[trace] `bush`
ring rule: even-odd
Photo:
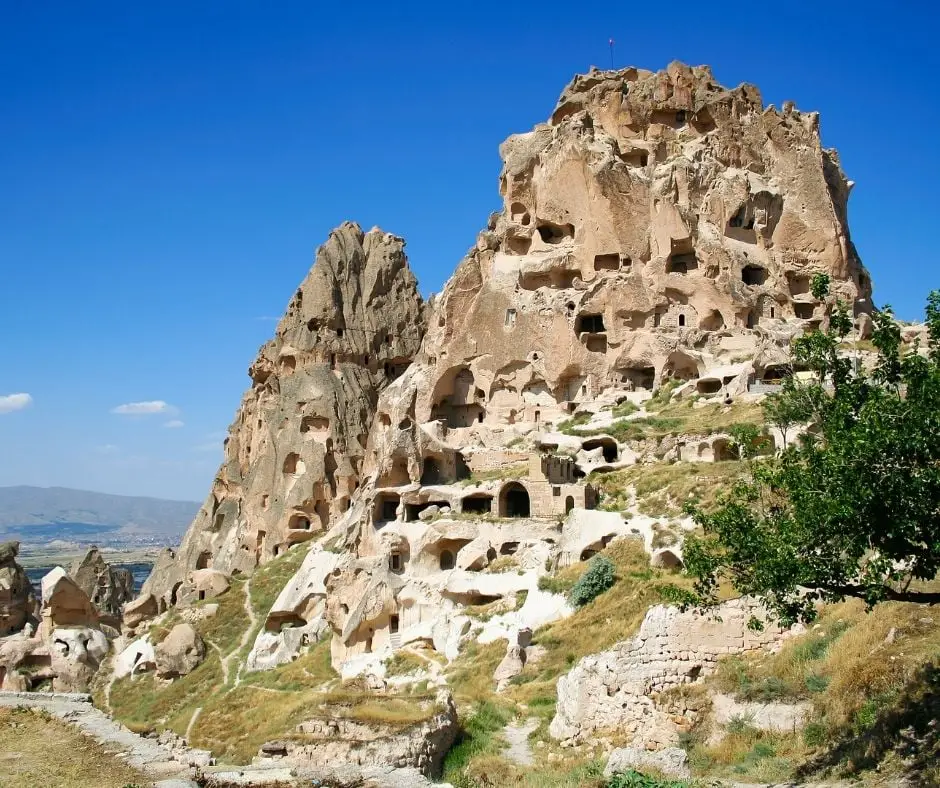
[[[606,784],[606,788],[690,788],[690,783],[683,780],[671,780],[652,777],[633,770],[614,774]]]
[[[614,565],[606,556],[597,555],[591,559],[587,569],[570,591],[569,600],[575,607],[582,607],[612,587],[615,581]]]

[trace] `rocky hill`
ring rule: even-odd
[[[795,336],[827,324],[832,302],[814,299],[810,280],[825,273],[835,296],[853,309],[856,349],[871,332],[871,284],[851,241],[846,218],[850,186],[833,151],[821,147],[817,114],[764,106],[755,86],[722,87],[707,68],[673,64],[663,71],[591,71],[568,84],[548,122],[504,142],[499,187],[503,202],[440,294],[423,303],[399,237],[347,223],[333,231],[250,370],[251,381],[226,440],[224,461],[179,550],[164,552],[138,599],[125,606],[119,652],[99,678],[98,702],[133,727],[170,729],[225,760],[328,770],[339,761],[370,768],[410,767],[466,785],[604,785],[601,771],[641,768],[776,780],[812,754],[811,725],[835,731],[861,709],[865,696],[837,681],[840,665],[861,663],[870,644],[857,609],[834,611],[823,634],[748,625],[757,608],[748,600],[729,601],[716,621],[668,606],[669,590],[689,583],[681,572],[683,536],[694,526],[681,509],[691,497],[706,504],[743,470],[730,435],[736,425],[753,424],[780,448],[787,438],[764,425],[761,401],[792,368],[788,347]],[[870,676],[894,692],[938,637],[903,605],[895,611],[908,657]],[[759,704],[745,686],[772,684],[777,682]]]

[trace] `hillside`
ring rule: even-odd
[[[49,646],[47,630],[9,652],[2,688],[93,690],[96,704],[136,731],[181,738],[227,764],[307,768],[319,782],[335,766],[416,771],[408,787],[442,777],[456,787],[690,788],[697,779],[758,782],[853,777],[894,788],[905,772],[923,785],[940,785],[935,761],[935,708],[939,629],[920,607],[896,605],[867,613],[858,603],[826,607],[810,629],[774,620],[757,601],[717,582],[713,615],[687,605],[699,526],[686,504],[720,512],[724,490],[772,465],[797,440],[767,414],[784,379],[801,380],[793,349],[804,336],[820,339],[848,305],[845,333],[857,368],[872,354],[871,281],[851,241],[846,215],[850,185],[833,150],[822,147],[817,114],[765,106],[756,86],[721,87],[708,67],[674,63],[657,73],[635,68],[579,74],[564,90],[548,121],[503,142],[499,191],[503,201],[440,294],[423,301],[399,236],[346,221],[330,234],[253,364],[215,479],[177,550],[163,550],[139,596],[123,608],[120,638],[101,626],[91,598],[59,576],[60,596],[43,600],[42,620],[84,624],[85,662]],[[917,331],[904,331],[905,352],[918,353]],[[816,427],[808,415],[790,433]],[[633,770],[670,775],[662,782]],[[888,783],[871,779],[883,765]]]
[[[149,540],[169,544],[177,543],[198,509],[197,503],[142,497],[131,497],[57,487],[12,486],[0,488],[0,540],[18,540],[30,545],[55,540],[86,542],[134,542]]]

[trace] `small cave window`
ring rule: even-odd
[[[682,253],[678,254],[672,254],[669,258],[666,265],[666,273],[673,273],[681,275],[685,275],[698,268],[698,263],[697,259],[693,253]]]
[[[462,499],[461,506],[462,512],[467,513],[490,513],[492,509],[492,497],[488,496],[469,496]]]
[[[747,265],[742,270],[742,280],[745,284],[753,286],[759,286],[765,283],[768,275],[766,269],[760,266],[752,265]]]
[[[211,564],[212,557],[210,551],[204,551],[198,556],[196,564],[196,568],[197,570],[209,568]]]
[[[400,623],[398,615],[391,615],[389,619],[389,629],[391,634],[397,634],[399,631]]]
[[[595,256],[594,261],[594,268],[596,272],[607,271],[617,271],[620,267],[620,255],[615,252],[610,254],[600,254]]]
[[[344,334],[344,329],[342,328],[337,328],[336,331],[336,335],[338,338],[342,338]]]
[[[284,474],[295,474],[298,470],[300,457],[297,453],[289,453],[285,458],[282,469]]]
[[[686,325],[686,318],[685,314],[680,313],[678,316],[678,326],[681,327],[685,327]]]
[[[538,225],[537,230],[543,242],[549,244],[557,244],[569,238],[573,238],[575,231],[574,226],[570,224],[559,225],[548,222],[544,222]]]
[[[330,364],[331,368],[335,370],[337,366],[337,357],[335,353],[331,353],[330,356]]]
[[[505,326],[510,327],[514,326],[516,322],[517,313],[517,309],[507,309],[505,316]]]
[[[676,112],[675,121],[676,125],[680,126],[685,124],[687,120],[687,114],[685,110],[679,110]]]
[[[389,567],[390,571],[397,573],[402,571],[403,567],[402,554],[398,551],[392,551],[389,556]]]
[[[603,315],[599,314],[581,314],[578,318],[576,325],[576,333],[602,333],[606,331],[604,324]]]
[[[815,308],[813,304],[809,303],[794,303],[794,313],[797,318],[803,320],[810,320],[814,317]]]
[[[298,514],[291,517],[289,524],[289,528],[293,530],[310,530],[311,526],[311,521],[307,516]]]
[[[455,566],[455,556],[453,552],[449,550],[443,550],[440,555],[439,560],[439,566],[442,571],[452,570]]]

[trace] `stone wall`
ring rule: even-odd
[[[549,729],[553,738],[564,740],[583,740],[597,731],[616,728],[620,734],[629,737],[634,745],[656,749],[675,744],[683,722],[672,709],[658,708],[655,696],[667,690],[698,681],[715,670],[720,657],[776,647],[786,635],[785,631],[764,619],[758,606],[750,600],[736,600],[722,604],[709,615],[661,605],[649,609],[636,637],[618,643],[609,650],[585,657],[565,676],[559,680],[557,711]],[[763,631],[753,631],[746,626],[753,615],[766,622]]]

